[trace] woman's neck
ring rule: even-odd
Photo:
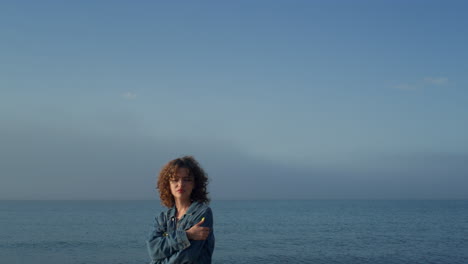
[[[183,216],[186,212],[190,206],[191,205],[191,201],[189,200],[182,200],[176,199],[175,201],[175,205],[177,209],[177,217],[179,218]]]

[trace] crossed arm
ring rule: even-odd
[[[201,216],[203,220],[194,225],[189,230],[178,230],[171,234],[166,233],[167,229],[166,226],[167,220],[165,214],[159,215],[155,220],[154,229],[146,243],[149,254],[152,260],[156,261],[168,258],[176,258],[179,262],[183,263],[184,260],[189,261],[193,261],[198,259],[208,236],[212,230],[213,220],[211,209],[209,207]]]

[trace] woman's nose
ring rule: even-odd
[[[181,179],[180,179],[175,183],[179,186],[180,186],[184,185],[184,181]]]

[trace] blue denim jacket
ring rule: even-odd
[[[193,263],[202,264],[211,263],[211,258],[214,250],[215,240],[213,230],[213,218],[211,208],[203,203],[193,202],[183,217],[177,221],[176,214],[176,208],[172,207],[155,218],[154,228],[146,242],[148,250],[151,260],[150,264],[167,264],[178,263],[176,264]],[[201,226],[210,228],[211,232],[206,240],[188,240],[185,230],[187,230],[200,221],[205,216],[205,220]]]

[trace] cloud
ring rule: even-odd
[[[432,152],[417,152],[369,153],[353,162],[352,166],[345,162],[334,162],[330,165],[301,165],[254,157],[232,142],[221,142],[211,139],[205,141],[185,138],[166,138],[151,131],[135,134],[135,128],[141,125],[137,120],[133,123],[122,123],[130,118],[122,118],[120,112],[97,120],[93,126],[86,120],[63,120],[58,127],[56,120],[43,119],[38,123],[34,120],[25,121],[12,119],[2,120],[1,125],[6,128],[0,130],[0,173],[2,180],[0,187],[0,199],[150,199],[158,197],[154,186],[159,169],[171,159],[186,154],[194,155],[209,173],[210,181],[209,189],[213,199],[399,199],[467,199],[468,173],[468,153]],[[103,118],[118,121],[108,123]]]
[[[427,77],[422,80],[415,83],[410,84],[406,83],[397,85],[394,86],[395,89],[404,90],[416,90],[423,89],[427,88],[431,86],[443,86],[447,84],[448,84],[448,78],[444,77],[435,77],[437,78],[431,77]]]
[[[122,94],[122,97],[128,100],[132,100],[136,98],[136,94],[129,92]]]
[[[429,77],[424,78],[424,80],[425,84],[440,85],[446,85],[448,82],[448,78],[444,77],[435,78]]]

